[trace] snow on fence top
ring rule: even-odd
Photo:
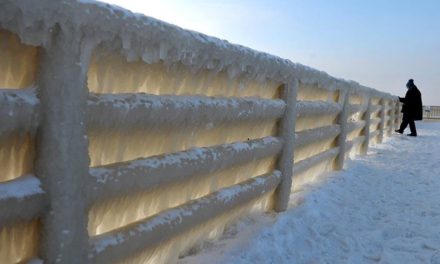
[[[295,78],[306,84],[312,84],[328,89],[348,89],[361,93],[375,93],[379,96],[393,96],[364,86],[352,81],[348,81],[333,77],[324,72],[275,56],[238,45],[232,44],[227,41],[192,31],[183,29],[174,25],[111,5],[93,1],[60,0],[62,1],[40,0],[37,4],[30,0],[5,0],[0,3],[0,27],[10,30],[19,35],[23,42],[30,45],[51,46],[50,32],[57,26],[62,30],[74,35],[80,40],[84,50],[90,52],[96,47],[109,51],[116,51],[125,56],[128,61],[142,60],[149,64],[162,61],[167,65],[181,63],[190,68],[193,73],[203,69],[212,70],[217,72],[225,71],[231,79],[241,76],[259,81],[274,80],[282,83],[286,83]]]

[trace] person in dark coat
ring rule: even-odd
[[[417,136],[416,126],[414,121],[423,119],[423,107],[422,103],[421,94],[419,90],[414,83],[413,79],[410,79],[406,85],[407,89],[408,89],[404,98],[399,97],[399,99],[403,104],[401,111],[403,114],[402,122],[399,129],[394,131],[398,133],[402,134],[409,123],[411,133],[407,136]]]

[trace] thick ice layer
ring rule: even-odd
[[[352,122],[350,120],[347,124],[347,140],[349,141],[356,137],[361,135],[361,133],[364,128],[366,124],[367,123],[363,120],[358,120],[360,121]]]
[[[373,144],[377,144],[378,142],[378,136],[380,131],[379,130],[375,130],[375,131],[370,132],[370,143]]]
[[[299,161],[295,161],[295,163],[293,167],[293,171],[294,175],[301,173],[306,171],[317,164],[323,161],[334,157],[337,156],[340,150],[340,147],[336,147],[329,149],[322,152],[304,160]]]
[[[0,176],[0,182],[6,181],[17,178],[23,175],[28,174],[33,172],[34,146],[34,140],[32,136],[27,133],[21,135],[17,134],[13,134],[5,137],[0,137],[0,169],[1,167]]]
[[[382,107],[381,105],[376,104],[372,104],[371,109],[371,118],[376,118],[380,117],[380,111]]]
[[[347,140],[349,141],[354,139],[358,137],[363,135],[362,130],[363,132],[363,128],[359,128],[361,129],[356,129],[351,132],[347,134]]]
[[[229,212],[234,209],[249,203],[253,200],[260,198],[265,194],[273,192],[277,185],[280,181],[281,175],[279,171],[274,171],[269,174],[262,175],[238,185],[223,189],[186,204],[160,213],[151,218],[145,219],[127,227],[110,233],[104,234],[92,240],[90,256],[94,261],[107,262],[111,259],[124,259],[124,256],[131,255],[138,252],[143,248],[149,248],[173,238],[177,234],[185,232],[197,226]]]
[[[88,75],[88,86],[91,92],[100,93],[129,93],[142,92],[151,94],[162,95],[172,94],[175,95],[197,95],[235,97],[256,96],[263,98],[277,98],[280,82],[272,81],[259,82],[245,78],[239,78],[231,79],[225,71],[219,72],[205,69],[194,73],[187,67],[179,63],[171,66],[166,66],[164,63],[158,62],[151,64],[147,64],[142,61],[130,62],[126,62],[124,57],[112,55],[107,55],[103,56],[96,56],[91,64]]]
[[[276,157],[267,158],[237,166],[208,175],[200,175],[188,181],[177,184],[167,185],[161,188],[157,188],[147,192],[139,193],[114,199],[99,203],[93,206],[89,213],[89,235],[101,234],[155,214],[168,208],[180,205],[192,199],[198,198],[218,190],[221,188],[230,186],[246,180],[252,177],[270,172],[274,169]]]
[[[0,185],[0,200],[5,199],[23,199],[28,196],[43,193],[40,185],[41,185],[40,181],[36,178],[32,176],[26,176],[11,182],[7,182]]]
[[[133,128],[137,129],[144,128],[166,126],[180,127],[185,126],[187,127],[202,126],[209,124],[213,127],[222,123],[231,122],[237,123],[242,122],[259,122],[267,120],[275,120],[283,116],[285,108],[285,103],[281,100],[272,100],[252,98],[231,98],[199,96],[177,96],[173,95],[163,96],[159,96],[148,94],[117,94],[93,95],[89,98],[88,105],[88,127],[103,130],[113,129],[127,131]]]
[[[371,120],[370,131],[370,133],[376,131],[380,130],[379,129],[379,124],[380,126],[379,120]]]
[[[361,103],[365,102],[365,95],[363,96],[359,94],[352,94],[349,98],[349,103],[352,104],[363,104]]]
[[[38,54],[37,49],[38,48],[21,43],[17,35],[5,30],[0,27],[0,88],[23,88],[31,86],[34,82],[36,73]]]
[[[331,148],[334,147],[335,143],[336,136],[334,136],[327,139],[317,141],[310,144],[294,150],[294,158],[295,162],[298,162],[318,154]]]
[[[340,125],[335,124],[335,125],[326,126],[313,129],[304,130],[300,132],[296,132],[295,135],[295,148],[300,148],[310,144],[314,142],[323,140],[324,139],[328,139],[336,136],[339,135],[341,128],[340,130]]]
[[[5,264],[10,263],[20,263],[29,260],[38,255],[39,222],[36,220],[31,222],[19,222],[12,226],[0,228],[0,262]]]
[[[37,98],[35,88],[30,88],[28,89],[0,89],[0,118],[1,122],[0,127],[0,137],[3,137],[11,133],[35,132],[39,120],[39,101]]]
[[[295,110],[298,117],[313,116],[326,115],[333,114],[337,114],[342,110],[342,106],[341,105],[334,102],[318,101],[299,101],[296,103]]]
[[[292,187],[292,195],[295,195],[295,192],[301,191],[304,185],[314,182],[319,181],[321,177],[325,172],[332,171],[334,166],[335,159],[334,156],[333,156],[312,166],[312,167],[304,171],[294,174],[293,182]]]
[[[298,132],[309,129],[312,129],[327,126],[333,125],[336,123],[338,115],[336,114],[327,114],[329,115],[323,114],[325,115],[312,116],[298,117],[296,121],[295,127],[295,131]]]
[[[20,221],[29,221],[35,219],[40,216],[46,204],[44,193],[41,187],[41,183],[34,175],[27,175],[11,181],[9,181],[0,183],[0,208],[2,208],[0,215],[0,226],[10,226]]]
[[[265,158],[278,155],[284,142],[279,139],[274,137],[267,137],[262,139],[226,144],[203,148],[193,148],[185,151],[167,154],[104,166],[90,169],[90,179],[88,186],[90,193],[89,197],[92,201],[103,200],[116,197],[125,194],[133,194],[140,191],[145,192],[156,188],[187,181],[196,176],[204,175]]]
[[[297,93],[297,100],[302,101],[333,101],[336,93],[335,92],[335,91],[328,88],[323,88],[316,85],[312,85],[300,84]],[[337,88],[335,87],[329,87],[332,88]]]
[[[347,158],[353,158],[361,153],[361,148],[365,138],[364,136],[359,136],[357,137],[352,139],[350,145],[351,145],[349,150],[347,150],[346,157]]]
[[[214,127],[209,123],[202,127],[180,127],[177,129],[171,126],[152,127],[147,130],[115,131],[89,131],[89,152],[91,160],[91,166],[96,166],[131,160],[138,158],[180,151],[195,147],[203,147],[260,138],[267,136],[277,135],[277,126],[276,121],[262,121],[260,122],[243,122],[239,123],[223,124]]]
[[[287,83],[293,78],[299,79],[302,84],[310,84],[334,90],[335,88],[350,89],[363,93],[370,91],[367,87],[362,86],[355,82],[334,78],[325,73],[275,56],[260,52],[213,37],[182,29],[178,27],[155,19],[132,13],[126,10],[97,2],[83,1],[64,1],[40,0],[38,6],[29,4],[26,0],[9,0],[3,2],[0,11],[0,24],[5,28],[17,34],[24,43],[39,46],[49,46],[51,41],[51,30],[57,23],[62,30],[71,33],[82,32],[84,46],[99,46],[102,52],[98,52],[97,56],[108,51],[121,54],[129,61],[135,61],[142,60],[148,64],[163,62],[167,67],[182,64],[193,73],[197,73],[203,70],[209,70],[215,72],[224,72],[230,80],[243,77],[248,80],[255,80],[261,83],[269,80],[281,83]],[[371,89],[377,94],[391,96]]]
[[[351,105],[348,107],[349,109],[348,113],[349,112],[347,121],[350,122],[356,122],[364,119],[364,114],[366,110],[366,106],[364,105]]]
[[[0,89],[0,167],[2,170],[0,173],[0,182],[10,180],[31,172],[33,171],[34,148],[33,135],[38,124],[38,106],[39,102],[35,93],[35,89],[23,89],[19,90],[11,89]]]
[[[184,30],[169,24],[100,3],[68,0],[40,0],[37,5],[31,5],[28,0],[5,0],[0,3],[0,26],[17,34],[22,42],[44,48],[53,46],[53,29],[59,29],[61,36],[81,41],[81,57],[76,67],[81,66],[83,73],[88,73],[88,87],[93,93],[131,93],[144,92],[159,95],[197,95],[233,97],[253,96],[261,98],[278,98],[278,86],[291,82],[295,77],[300,83],[299,99],[334,102],[340,97],[336,89],[348,90],[358,94],[370,93],[380,97],[388,95],[374,91],[353,82],[333,78],[325,73],[276,57],[198,33]],[[96,127],[89,130],[91,166],[100,165],[188,149],[263,137],[276,134],[276,120],[262,122],[259,118],[256,122],[208,123],[202,125],[172,126],[164,127],[156,124],[142,129],[115,130]],[[271,157],[258,163],[251,163],[187,182],[141,194],[108,201],[91,208],[89,232],[93,234],[102,233],[151,215],[213,191],[223,186],[228,186],[274,168],[275,158]],[[37,49],[20,44],[17,37],[1,31],[0,36],[7,36],[0,46],[0,54],[3,59],[0,63],[0,88],[18,88],[31,85],[34,81],[37,62]],[[0,167],[6,171],[0,177],[0,181],[11,179],[32,171],[34,145],[32,135],[13,133],[0,141]],[[0,257],[7,253],[12,262],[34,256],[36,228],[29,230],[30,225],[19,229],[5,229],[1,231],[1,240],[10,243],[0,247]],[[328,112],[318,117],[298,118],[296,131],[334,124],[337,114]],[[168,247],[172,251],[160,250],[154,256],[175,257],[182,250],[187,250],[189,237],[178,242],[181,246]],[[91,67],[87,68],[87,60],[93,55]],[[72,51],[65,50],[57,56],[67,55]],[[218,218],[214,222],[222,221],[226,219]],[[19,125],[19,129],[28,128],[24,126]],[[33,249],[19,249],[20,246]],[[320,146],[328,147],[329,142]]]
[[[421,136],[414,140],[397,136],[390,138],[387,143],[372,149],[367,157],[361,157],[348,163],[348,169],[326,175],[326,179],[306,188],[303,192],[292,195],[292,210],[277,216],[276,221],[266,221],[264,225],[249,225],[249,221],[243,221],[241,230],[237,235],[227,236],[219,242],[204,249],[199,256],[182,259],[177,263],[225,263],[244,264],[253,263],[257,259],[262,263],[269,263],[273,261],[284,264],[299,263],[439,263],[440,204],[440,179],[434,171],[440,171],[439,154],[440,144],[440,122],[421,122],[419,127]],[[402,155],[401,149],[407,151],[408,155]],[[254,222],[262,222],[260,215]],[[297,208],[298,199],[302,205]],[[249,230],[253,235],[248,235]]]
[[[244,206],[239,207],[214,219],[178,236],[167,242],[160,244],[155,248],[151,250],[147,250],[126,260],[121,262],[125,264],[136,264],[140,263],[151,264],[155,264],[176,263],[179,257],[195,253],[206,243],[210,243],[210,241],[214,241],[223,235],[226,226],[230,224],[243,216],[253,212],[260,212],[270,210],[272,207],[272,197],[273,193],[269,193],[261,198],[253,201]]]

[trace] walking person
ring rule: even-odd
[[[423,119],[423,108],[422,103],[421,94],[419,90],[414,83],[413,79],[410,79],[406,85],[407,89],[408,89],[404,98],[399,97],[399,99],[403,104],[401,111],[403,114],[402,122],[399,129],[394,131],[401,134],[402,134],[409,123],[411,133],[406,135],[416,137],[417,133],[415,123],[414,121]]]

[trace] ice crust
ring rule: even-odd
[[[195,255],[188,256],[179,260],[178,264],[207,263],[219,264],[224,263],[247,264],[258,260],[262,263],[276,262],[281,264],[302,263],[388,263],[392,264],[409,263],[439,263],[440,240],[438,235],[440,231],[440,209],[439,198],[440,179],[435,172],[439,170],[440,122],[419,122],[418,127],[419,137],[410,140],[404,136],[395,136],[390,138],[383,144],[371,147],[368,156],[360,157],[348,162],[347,169],[331,173],[320,181],[309,185],[292,197],[290,210],[274,219],[265,215],[246,219],[235,229],[219,241],[205,246]],[[265,219],[271,220],[262,225],[253,224]],[[246,236],[248,230],[253,233]],[[407,154],[402,156],[402,149]]]
[[[318,141],[323,139],[326,138],[337,136],[340,132],[340,126],[336,124],[336,125],[321,127],[314,129],[310,129],[303,131],[295,133],[295,147],[298,148],[309,144],[313,142],[314,141]]]
[[[36,131],[40,119],[39,108],[39,100],[37,99],[35,87],[23,89],[0,89],[0,143],[1,147],[0,156],[0,166],[3,170],[0,174],[0,182],[7,181],[19,177],[28,173],[32,173],[33,163],[33,152],[34,147],[32,138]]]
[[[0,89],[5,88],[16,89],[27,88],[34,84],[37,69],[38,49],[32,46],[26,45],[20,42],[18,36],[4,29],[0,25]]]
[[[216,161],[217,160],[227,160],[227,157],[244,153],[248,155],[251,151],[268,148],[273,149],[268,145],[273,145],[275,149],[280,149],[280,140],[274,137],[267,137],[257,141],[252,141],[248,143],[239,143],[227,144],[213,148],[195,148],[185,151],[156,157],[152,157],[145,159],[139,159],[125,163],[117,164],[110,167],[109,166],[92,168],[90,172],[92,177],[96,177],[96,182],[104,184],[110,181],[119,181],[111,177],[118,176],[119,178],[119,173],[116,175],[112,175],[115,170],[122,169],[124,172],[131,169],[134,170],[138,169],[143,170],[170,167],[170,166],[185,167],[194,162],[208,160]],[[211,171],[214,171],[223,167],[222,165],[214,166],[210,164]],[[253,154],[254,160],[260,156]]]
[[[38,124],[39,118],[39,100],[37,99],[35,87],[31,88],[25,89],[0,89],[0,118],[1,122],[0,131],[0,136],[4,136],[7,134],[14,132],[22,131],[34,132]]]
[[[337,155],[339,151],[339,147],[335,147],[335,148],[330,149],[312,157],[295,163],[294,170],[294,174],[300,173],[323,161],[327,159],[331,158]]]
[[[315,101],[298,101],[296,104],[296,112],[298,117],[304,116],[307,115],[319,115],[326,114],[326,115],[339,113],[342,109],[341,105],[333,102]]]
[[[37,178],[33,176],[27,175],[28,176],[23,176],[19,178],[12,181],[5,182],[0,184],[0,199],[22,199],[26,197],[38,194],[44,193],[41,187],[41,182]]]
[[[247,180],[252,177],[272,171],[277,157],[265,151],[269,156],[250,160],[241,154],[237,156],[238,165],[221,169],[228,162],[220,161],[218,171],[210,172],[209,163],[205,164],[200,161],[190,160],[190,163],[176,164],[155,169],[144,167],[130,168],[122,166],[118,169],[106,171],[112,176],[106,178],[106,183],[96,183],[98,189],[95,194],[103,194],[107,196],[113,196],[133,190],[130,195],[117,196],[116,199],[110,199],[94,204],[89,213],[89,232],[92,236],[113,230],[158,213],[169,208],[181,205],[193,199],[199,198],[223,188],[231,186]],[[202,164],[200,172],[190,164]],[[144,190],[141,186],[147,186]],[[172,182],[173,178],[177,180]]]
[[[241,184],[228,188],[223,189],[210,195],[189,203],[183,206],[174,208],[163,212],[151,218],[141,221],[123,229],[96,237],[92,243],[91,258],[94,258],[104,251],[112,250],[112,246],[121,245],[123,248],[125,243],[129,246],[137,241],[142,241],[151,232],[162,232],[163,237],[153,236],[161,242],[167,239],[167,230],[172,229],[176,229],[182,232],[194,225],[193,221],[202,222],[207,221],[216,215],[206,215],[206,212],[212,211],[212,208],[217,208],[220,204],[222,208],[235,207],[238,198],[240,203],[244,203],[249,200],[273,189],[279,181],[281,176],[280,172],[275,171],[271,174],[258,177]],[[211,212],[214,214],[222,214],[221,211]],[[131,246],[131,252],[137,250]],[[244,194],[247,198],[242,198]]]
[[[167,65],[180,63],[190,68],[193,74],[205,68],[216,72],[225,71],[231,79],[241,76],[262,82],[269,80],[275,80],[281,83],[287,83],[296,78],[305,84],[314,84],[327,89],[349,89],[353,92],[364,93],[375,93],[382,96],[392,96],[361,85],[353,81],[348,81],[331,77],[327,73],[265,53],[254,50],[193,31],[185,30],[181,28],[153,18],[133,13],[127,10],[98,2],[66,0],[54,2],[50,0],[41,0],[38,6],[28,0],[4,1],[0,4],[0,26],[17,34],[24,43],[37,46],[51,46],[51,40],[49,32],[58,24],[63,31],[78,35],[81,39],[84,47],[99,46],[101,50],[120,53],[129,61],[142,60],[150,65],[160,61]]]
[[[391,95],[374,90],[354,82],[335,78],[325,73],[300,64],[199,33],[182,29],[176,26],[113,6],[93,1],[58,0],[40,0],[37,4],[30,0],[0,0],[0,37],[6,36],[9,43],[0,63],[0,134],[1,140],[0,166],[5,171],[0,180],[5,181],[33,172],[34,154],[34,133],[40,120],[40,103],[35,92],[36,73],[40,63],[38,55],[40,49],[53,47],[54,31],[81,43],[81,55],[74,67],[81,66],[82,75],[88,77],[88,88],[91,93],[88,102],[88,119],[80,124],[90,129],[84,139],[89,141],[90,166],[107,165],[91,169],[93,179],[100,185],[124,186],[123,170],[139,170],[164,167],[174,164],[178,168],[199,158],[211,157],[214,161],[223,157],[217,152],[194,147],[204,147],[277,135],[277,118],[281,117],[286,109],[285,102],[277,99],[280,86],[299,79],[296,130],[298,143],[308,146],[294,150],[298,169],[331,166],[331,158],[338,154],[334,149],[328,150],[340,128],[334,124],[341,107],[338,103],[342,91],[349,91],[351,104],[362,104],[367,96],[373,96],[371,129],[377,130],[380,106],[379,97],[396,98]],[[258,157],[245,164],[203,176],[169,188],[158,188],[152,192],[135,195],[127,195],[90,208],[88,229],[90,237],[120,228],[223,188],[232,186],[256,176],[274,170],[277,158],[272,155],[256,161]],[[37,255],[39,225],[25,223],[21,231],[17,226],[0,230],[0,256],[19,262]],[[17,179],[24,189],[4,189],[10,182],[0,184],[0,201],[11,198],[19,200],[42,192],[40,186],[25,177]],[[221,202],[227,203],[238,197],[234,186],[218,194]],[[231,144],[230,152],[245,153],[252,149],[248,142]],[[120,243],[122,238],[116,235],[110,240],[102,240],[101,249]],[[355,137],[347,145],[347,149],[362,141],[363,137]],[[280,140],[268,137],[265,144],[280,144]],[[113,168],[126,160],[129,167]],[[186,214],[166,218],[181,220]],[[237,213],[227,212],[227,221]],[[219,218],[214,226],[226,224]],[[11,245],[8,240],[11,236],[16,239]],[[294,186],[302,185],[298,178]],[[357,121],[359,117],[353,116],[351,121]],[[311,168],[306,174],[316,173]],[[371,138],[379,133],[372,131]],[[159,250],[157,255],[166,254]],[[71,52],[67,46],[64,52]]]
[[[39,221],[33,219],[40,214],[44,205],[44,192],[41,187],[41,183],[39,179],[31,175],[26,175],[16,179],[0,183],[0,206],[1,210],[0,215],[0,263],[19,263],[29,259],[37,255],[38,251]]]
[[[118,128],[129,129],[133,127],[147,127],[165,125],[172,125],[176,127],[187,126],[199,126],[207,123],[213,126],[223,122],[257,121],[260,120],[272,120],[281,117],[284,112],[285,104],[283,100],[267,100],[256,98],[220,98],[201,96],[159,96],[139,93],[137,94],[118,94],[92,95],[89,99],[89,127],[96,127],[100,129],[113,128]]]

